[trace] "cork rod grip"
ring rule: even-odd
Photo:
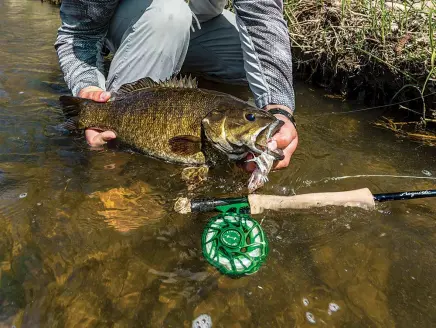
[[[264,210],[269,210],[278,211],[288,209],[305,209],[317,207],[331,206],[358,207],[369,210],[374,209],[375,205],[374,197],[368,188],[363,188],[361,189],[339,192],[314,193],[289,196],[259,195],[255,194],[250,194],[248,198],[251,214],[259,214],[264,212]]]

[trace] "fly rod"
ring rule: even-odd
[[[261,226],[257,221],[250,217],[250,214],[259,214],[267,210],[276,211],[294,209],[303,209],[326,206],[342,206],[359,207],[365,209],[375,209],[375,203],[380,202],[431,197],[436,197],[436,190],[409,191],[394,193],[372,194],[368,188],[339,192],[310,193],[290,196],[281,196],[258,194],[250,194],[244,197],[224,198],[198,198],[190,199],[181,197],[177,199],[174,207],[175,211],[183,214],[195,212],[221,212],[209,220],[203,232],[201,242],[204,258],[222,273],[234,277],[239,277],[252,274],[258,271],[268,256],[269,248],[268,239]]]
[[[237,207],[239,209],[243,208],[251,214],[258,214],[262,213],[266,210],[280,211],[286,209],[305,209],[317,207],[332,206],[358,207],[368,210],[375,209],[375,203],[389,201],[436,197],[436,189],[430,190],[409,191],[390,193],[372,194],[368,188],[364,188],[354,190],[339,192],[334,192],[312,193],[289,196],[282,196],[259,194],[250,194],[247,196],[231,198],[196,198],[192,199],[184,198],[178,198],[175,204],[174,208],[176,212],[184,214],[194,212],[210,212],[219,211],[221,207]]]

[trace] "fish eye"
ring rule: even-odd
[[[253,122],[251,121],[255,121],[256,118],[254,114],[250,113],[249,113],[245,115],[245,117],[247,120]]]

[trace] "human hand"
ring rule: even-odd
[[[85,129],[85,135],[87,143],[92,147],[97,147],[101,146],[111,140],[116,138],[116,134],[112,131],[106,131],[95,129]],[[110,93],[104,91],[100,88],[92,86],[83,89],[79,92],[78,96],[82,98],[90,99],[97,102],[107,102],[110,98]]]
[[[275,114],[276,117],[284,122],[284,124],[276,134],[271,138],[272,140],[269,145],[272,150],[277,148],[283,150],[284,159],[275,162],[273,166],[273,170],[281,169],[286,167],[289,165],[292,154],[294,153],[298,145],[298,134],[294,125],[286,116],[279,114]],[[244,169],[248,172],[253,172],[257,165],[253,162],[248,162],[243,165]],[[274,108],[280,108],[285,110],[291,112],[287,107],[279,105],[268,105],[263,108],[267,110]],[[253,155],[249,154],[246,159],[252,159]]]

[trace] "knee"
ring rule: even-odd
[[[152,29],[157,32],[162,32],[166,34],[174,34],[178,35],[181,34],[185,34],[189,32],[192,22],[192,14],[190,9],[188,5],[185,1],[181,0],[165,0],[161,1],[155,1],[160,4],[157,5],[151,19],[148,23],[151,24]]]

